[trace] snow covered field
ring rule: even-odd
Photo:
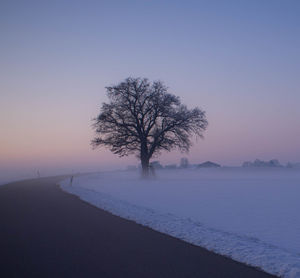
[[[111,172],[94,174],[75,178],[71,187],[69,180],[61,182],[61,186],[65,191],[78,195],[82,199],[96,206],[159,231],[195,244],[245,263],[259,267],[270,273],[280,276],[292,278],[300,277],[300,220],[299,216],[300,206],[300,171],[291,169],[241,169],[220,168],[219,169],[179,170],[163,170],[156,173],[156,178],[146,181],[140,179],[139,172]]]

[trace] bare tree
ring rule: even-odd
[[[199,137],[203,137],[202,134],[206,128],[208,123],[205,116],[205,112],[197,108],[190,110],[180,102],[179,98],[167,92],[167,88],[159,81],[151,83],[146,79],[136,78],[128,78],[116,86],[106,87],[109,103],[103,103],[98,117],[94,119],[93,127],[96,132],[96,136],[92,141],[93,147],[103,146],[107,147],[115,154],[122,156],[126,156],[130,154],[137,154],[141,161],[143,176],[146,177],[149,175],[149,161],[154,154],[158,154],[163,150],[170,151],[177,148],[184,152],[188,151],[192,143],[190,138],[193,134]]]

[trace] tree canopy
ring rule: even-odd
[[[107,147],[115,154],[122,156],[133,154],[137,154],[141,161],[144,176],[148,176],[149,170],[149,162],[152,156],[159,153],[164,150],[170,151],[176,148],[187,153],[192,144],[191,135],[202,137],[208,123],[206,119],[205,112],[198,108],[188,109],[185,105],[181,104],[179,97],[169,93],[167,88],[161,81],[150,82],[145,78],[128,78],[115,86],[106,87],[109,102],[102,104],[100,113],[94,120],[93,127],[96,133],[96,137],[92,141],[93,147],[103,146]]]

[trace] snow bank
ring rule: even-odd
[[[299,171],[284,169],[276,170],[262,170],[258,171],[241,169],[224,169],[179,170],[158,172],[155,179],[147,181],[140,180],[138,173],[130,172],[99,173],[75,178],[71,187],[69,179],[61,182],[62,189],[96,206],[114,214],[152,228],[156,230],[237,260],[260,268],[268,272],[282,277],[295,278],[300,278],[300,224],[299,217],[300,175]]]

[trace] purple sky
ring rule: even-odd
[[[0,55],[0,110],[1,116],[0,169],[17,168],[32,171],[36,169],[83,170],[103,169],[137,163],[135,156],[121,159],[106,150],[93,151],[89,145],[92,138],[91,119],[97,115],[101,103],[107,100],[104,87],[117,83],[129,76],[163,80],[171,92],[181,97],[182,102],[191,107],[198,106],[207,112],[209,126],[204,139],[197,142],[187,157],[193,163],[211,160],[226,165],[241,165],[242,161],[258,158],[265,160],[276,158],[283,163],[300,161],[300,54],[300,1],[261,0],[257,1],[31,1],[0,1],[0,30],[1,34]],[[178,162],[182,154],[175,152],[163,155],[159,159],[164,163]]]

